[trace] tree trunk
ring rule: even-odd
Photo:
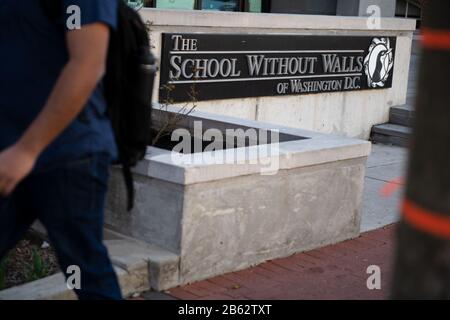
[[[450,299],[450,228],[450,168],[450,1],[426,1],[423,24],[424,46],[420,71],[418,96],[416,103],[415,123],[412,141],[406,196],[406,202],[413,205],[416,210],[411,210],[411,206],[404,206],[403,211],[404,218],[399,227],[397,251],[392,292],[392,299]]]

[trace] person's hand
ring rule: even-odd
[[[33,168],[36,161],[36,157],[35,155],[19,145],[14,145],[0,153],[0,196],[6,197],[12,193],[16,187],[25,177],[29,175]]]

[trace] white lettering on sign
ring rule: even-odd
[[[186,39],[184,38],[180,35],[175,35],[171,37],[174,41],[174,45],[173,50],[178,51],[196,51],[197,49],[197,39]]]
[[[171,67],[170,74],[170,79],[178,79],[182,77],[186,79],[212,79],[219,76],[222,78],[237,77],[241,77],[241,71],[237,70],[237,58],[219,60],[214,58],[212,59],[186,59],[183,61],[181,56],[175,56],[177,55],[171,57],[170,62]]]
[[[350,57],[346,56],[338,57],[337,54],[323,54],[323,59],[324,71],[327,73],[355,72],[362,72],[363,68],[364,56],[357,57],[351,56]]]
[[[172,35],[173,45],[171,53],[169,76],[171,83],[192,83],[190,80],[210,82],[216,78],[227,82],[234,78],[238,81],[250,80],[279,79],[274,77],[284,77],[288,80],[297,75],[300,80],[302,75],[313,75],[317,73],[319,58],[315,56],[272,57],[265,54],[246,54],[246,68],[249,78],[240,78],[243,70],[239,70],[237,58],[224,57],[219,59],[215,57],[209,58],[193,58],[197,54],[207,55],[211,53],[228,55],[236,52],[198,52],[198,39],[185,38],[181,35]],[[340,55],[322,50],[310,52],[315,53],[325,52],[321,56],[323,74],[319,76],[324,77],[332,77],[336,74],[343,76],[347,75],[356,76],[361,76],[364,68],[364,56],[354,56],[364,51],[358,50],[342,50],[343,54],[347,51],[349,55]],[[339,90],[343,88],[357,88],[357,82],[346,79],[344,85],[339,85],[335,82],[330,82]],[[288,84],[283,88],[279,87],[277,91],[287,91]],[[311,88],[304,90],[293,90],[296,91],[316,91]],[[321,81],[315,86],[322,87]],[[285,53],[280,50],[280,54]],[[328,82],[324,82],[326,87]]]
[[[249,71],[250,76],[284,75],[309,74],[313,74],[314,72],[315,63],[318,61],[317,57],[295,57],[273,58],[266,58],[265,55],[246,55],[247,59]]]

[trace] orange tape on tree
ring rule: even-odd
[[[450,51],[450,30],[442,30],[438,29],[424,28],[422,32],[422,46],[428,49]]]
[[[445,238],[450,240],[450,218],[424,208],[416,204],[409,199],[405,199],[403,203],[402,211],[403,215],[405,221],[417,229],[421,231],[441,238]]]

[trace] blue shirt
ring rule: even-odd
[[[68,59],[68,53],[65,40],[66,23],[59,24],[49,19],[42,10],[39,0],[0,0],[0,150],[3,150],[16,142],[23,134],[42,109]],[[68,128],[42,153],[36,165],[35,170],[40,168],[78,159],[86,155],[99,152],[108,153],[113,159],[118,155],[111,126],[106,114],[106,103],[101,83],[99,83],[83,110],[82,114],[70,124]],[[117,0],[62,0],[64,9],[61,15],[61,22],[66,22],[65,8],[70,5],[77,5],[81,10],[81,25],[102,22],[115,29],[117,22]]]

